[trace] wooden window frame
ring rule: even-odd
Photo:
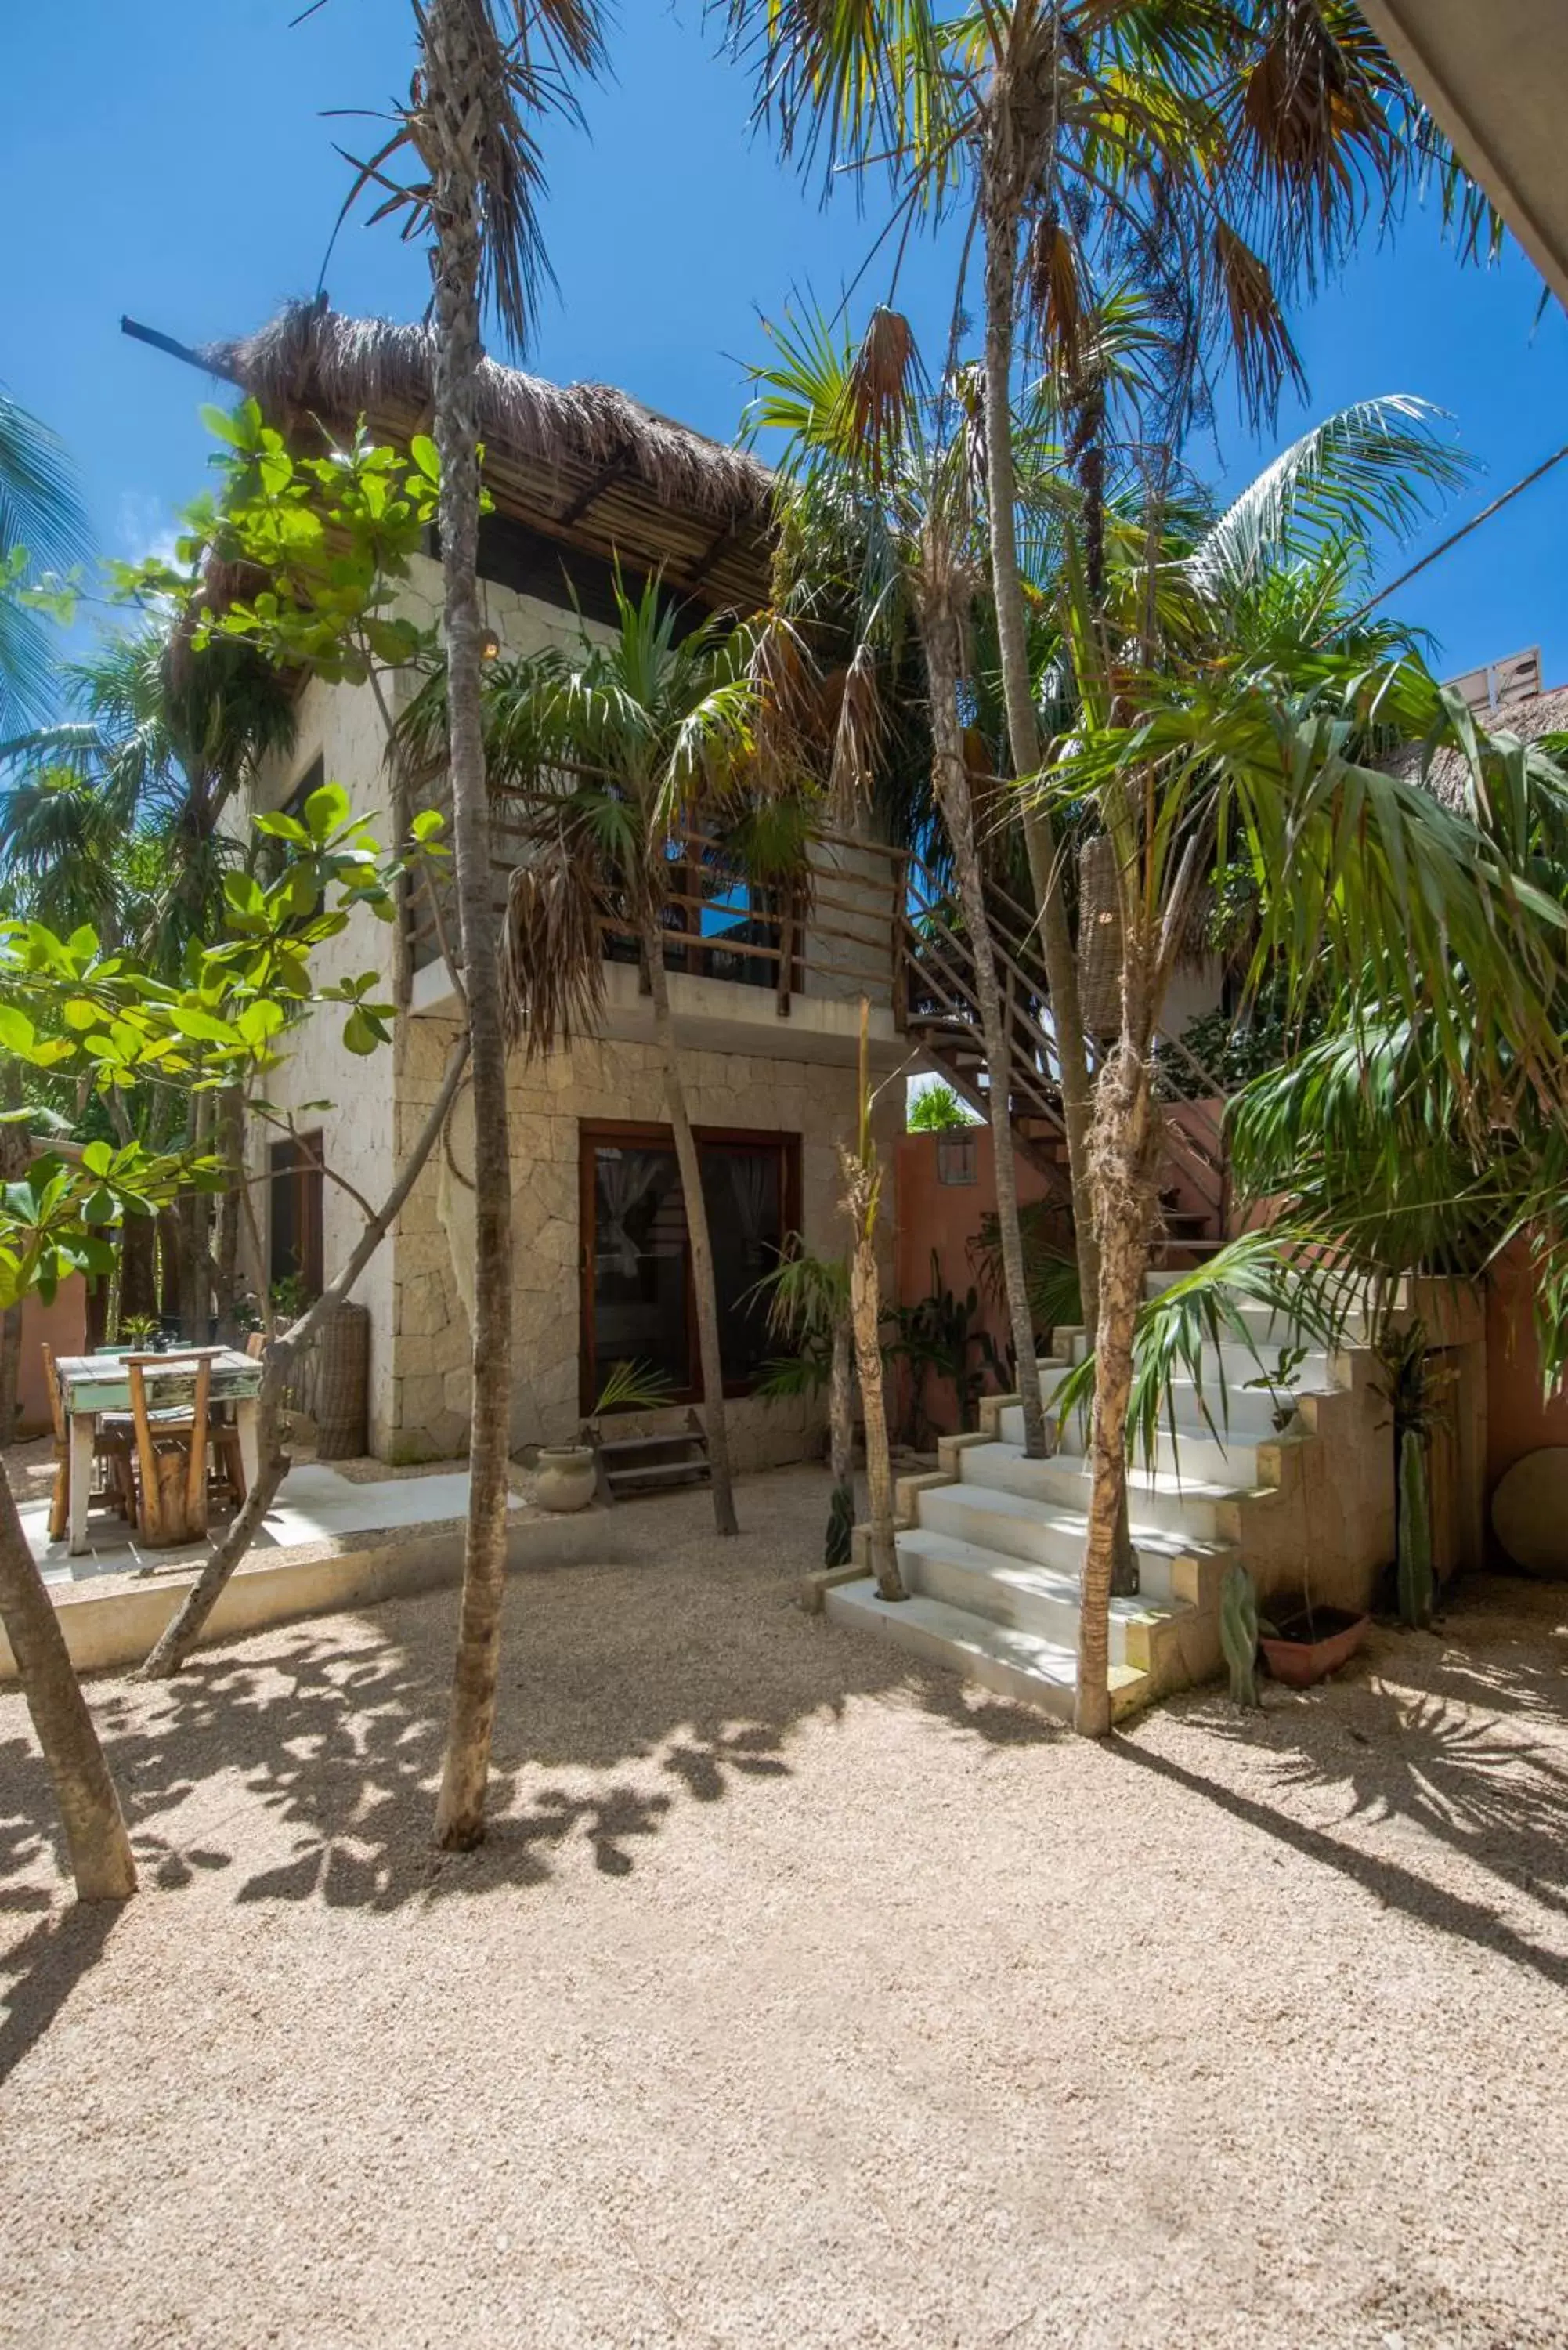
[[[281,1180],[293,1180],[295,1228],[303,1240],[297,1249],[300,1276],[314,1298],[321,1295],[324,1284],[324,1233],[325,1157],[323,1131],[318,1129],[269,1144],[267,1266],[268,1285],[284,1277],[275,1271],[275,1195],[273,1187]]]
[[[595,1343],[595,1152],[602,1145],[674,1150],[672,1128],[659,1122],[578,1120],[579,1203],[579,1408],[585,1417],[591,1414],[599,1390]],[[801,1215],[801,1139],[797,1131],[698,1126],[692,1131],[700,1153],[708,1145],[777,1150],[781,1159],[781,1238],[799,1231]],[[669,1399],[674,1405],[705,1401],[697,1326],[688,1232],[684,1270],[690,1384],[671,1390]],[[724,1383],[724,1400],[742,1399],[755,1392],[755,1381]]]

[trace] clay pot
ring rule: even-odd
[[[535,1499],[541,1507],[558,1513],[576,1512],[587,1506],[594,1497],[597,1480],[594,1451],[586,1446],[541,1447],[538,1456],[535,1481]]]
[[[1286,1625],[1280,1635],[1262,1634],[1259,1641],[1272,1678],[1291,1686],[1303,1688],[1315,1684],[1343,1666],[1362,1645],[1371,1622],[1368,1615],[1351,1616],[1339,1609],[1315,1608],[1310,1625]]]

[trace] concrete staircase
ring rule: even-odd
[[[1140,1591],[1111,1602],[1111,1707],[1118,1720],[1169,1690],[1200,1681],[1220,1670],[1219,1600],[1223,1577],[1234,1560],[1246,1560],[1264,1594],[1302,1571],[1324,1516],[1314,1504],[1338,1474],[1355,1487],[1362,1465],[1374,1476],[1379,1465],[1365,1317],[1354,1315],[1345,1326],[1346,1351],[1330,1355],[1262,1306],[1242,1309],[1258,1352],[1241,1341],[1204,1347],[1202,1390],[1185,1379],[1173,1389],[1174,1429],[1161,1431],[1155,1464],[1129,1468],[1130,1516]],[[982,1401],[981,1433],[942,1440],[939,1471],[899,1481],[898,1552],[907,1600],[885,1604],[866,1572],[826,1589],[825,1608],[836,1620],[871,1626],[920,1658],[1067,1721],[1075,1707],[1081,1575],[1090,1490],[1085,1423],[1076,1417],[1063,1428],[1054,1458],[1030,1461],[1023,1451],[1022,1408],[1014,1398]],[[1054,1355],[1040,1364],[1047,1403],[1085,1347],[1083,1332],[1057,1331]],[[1282,1347],[1307,1347],[1278,1394],[1243,1384],[1276,1368]],[[1385,1538],[1380,1501],[1355,1538],[1370,1557]],[[857,1563],[867,1565],[867,1529],[857,1529]],[[1178,1275],[1150,1274],[1149,1295]]]

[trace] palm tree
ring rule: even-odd
[[[718,1313],[707,1207],[669,999],[667,921],[682,843],[695,816],[725,818],[742,847],[734,870],[743,872],[751,743],[751,636],[708,622],[682,633],[679,610],[652,579],[635,596],[616,579],[617,633],[601,644],[584,631],[578,647],[491,665],[484,695],[485,751],[492,788],[520,794],[537,851],[512,877],[503,962],[514,1028],[530,1057],[546,1054],[575,1027],[594,1031],[602,1007],[601,909],[616,901],[637,936],[648,982],[689,1235],[716,1528],[723,1535],[737,1532],[725,1419]],[[798,858],[801,841],[774,804],[768,880],[781,880]],[[429,706],[413,713],[415,741],[423,752],[432,715]]]
[[[1044,748],[1019,555],[1013,418],[1022,302],[1035,342],[1070,388],[1087,500],[1086,536],[1093,553],[1105,442],[1112,425],[1102,390],[1078,363],[1081,328],[1107,287],[1127,281],[1149,295],[1162,321],[1163,392],[1157,419],[1138,432],[1173,445],[1206,399],[1216,361],[1230,358],[1248,411],[1268,416],[1287,377],[1303,381],[1280,298],[1343,251],[1363,226],[1394,218],[1427,168],[1448,172],[1447,205],[1463,183],[1398,70],[1355,11],[1332,0],[1185,0],[1158,8],[1106,0],[990,0],[981,8],[916,0],[825,8],[798,0],[727,0],[732,42],[758,57],[759,113],[775,122],[782,147],[836,178],[885,168],[905,224],[962,208],[982,251],[984,445],[994,614],[1012,774],[1026,781],[1041,772]],[[1023,825],[1059,1052],[1085,1317],[1092,1339],[1097,1311],[1097,1247],[1087,1172],[1091,1092],[1073,943],[1049,795],[1030,794]]]
[[[875,678],[912,622],[924,656],[933,792],[949,843],[964,921],[987,1059],[1002,1262],[1029,1455],[1039,1458],[1046,1450],[1045,1420],[1020,1227],[1016,1164],[1010,1123],[1012,1043],[986,903],[972,785],[960,702],[973,675],[971,616],[984,584],[984,544],[976,512],[969,409],[950,384],[923,400],[917,392],[919,361],[908,325],[896,312],[876,311],[858,349],[851,350],[818,322],[774,329],[774,361],[754,371],[753,422],[787,434],[782,471],[793,485],[793,512],[786,515],[780,610],[798,647],[824,599],[849,608],[856,641],[833,755],[864,787],[884,729]]]
[[[1049,788],[1090,805],[1114,847],[1121,929],[1121,1025],[1096,1089],[1093,1159],[1102,1285],[1094,1379],[1093,1482],[1081,1615],[1077,1723],[1093,1735],[1108,1729],[1107,1638],[1116,1524],[1125,1510],[1128,1403],[1156,1195],[1159,1130],[1153,1093],[1152,1032],[1194,894],[1219,862],[1240,856],[1259,889],[1253,983],[1266,977],[1291,1014],[1335,971],[1353,992],[1357,1021],[1391,1009],[1423,1024],[1466,1115],[1484,1119],[1511,1091],[1562,1114],[1552,1047],[1553,996],[1564,975],[1559,918],[1526,877],[1527,845],[1479,816],[1490,804],[1480,783],[1472,816],[1456,814],[1376,759],[1392,743],[1447,743],[1482,777],[1490,756],[1469,721],[1386,630],[1365,633],[1342,623],[1376,531],[1409,521],[1426,490],[1452,484],[1457,468],[1418,401],[1364,402],[1299,442],[1194,544],[1157,511],[1112,528],[1106,593],[1096,613],[1073,575],[1063,596],[1078,691],[1075,749],[1059,761]],[[1532,774],[1537,793],[1562,793],[1546,763]]]
[[[53,705],[57,670],[44,617],[25,599],[47,575],[64,575],[87,559],[91,541],[72,465],[56,434],[0,388],[0,746],[45,719]]]
[[[498,1674],[505,1561],[511,1397],[511,1184],[503,1004],[498,967],[482,711],[483,631],[477,563],[481,496],[478,392],[486,301],[514,348],[525,350],[550,273],[540,219],[545,183],[539,127],[552,113],[575,113],[570,77],[597,73],[604,60],[603,11],[594,0],[415,0],[421,61],[391,138],[360,167],[348,203],[368,186],[388,191],[379,213],[402,210],[405,237],[429,235],[433,285],[435,439],[441,468],[439,517],[454,864],[473,1093],[476,1194],[473,1361],[469,1513],[452,1698],[434,1833],[440,1846],[462,1850],[482,1841]],[[400,184],[390,170],[401,151],[416,155],[424,176]]]

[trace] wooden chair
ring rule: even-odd
[[[194,1350],[185,1353],[129,1355],[126,1358],[140,1480],[140,1529],[150,1548],[195,1541],[206,1533],[208,1514],[207,1472],[211,1424],[211,1351]],[[192,1400],[175,1410],[156,1410],[150,1406],[148,1388],[171,1377],[194,1387]],[[193,1381],[188,1365],[196,1365]]]
[[[137,1515],[137,1497],[129,1432],[99,1424],[95,1431],[94,1447],[95,1470],[101,1465],[105,1480],[89,1493],[88,1506],[114,1507],[121,1517],[134,1524]],[[53,1348],[46,1342],[40,1342],[50,1404],[56,1470],[47,1528],[51,1542],[64,1539],[69,1521],[70,1439]]]

